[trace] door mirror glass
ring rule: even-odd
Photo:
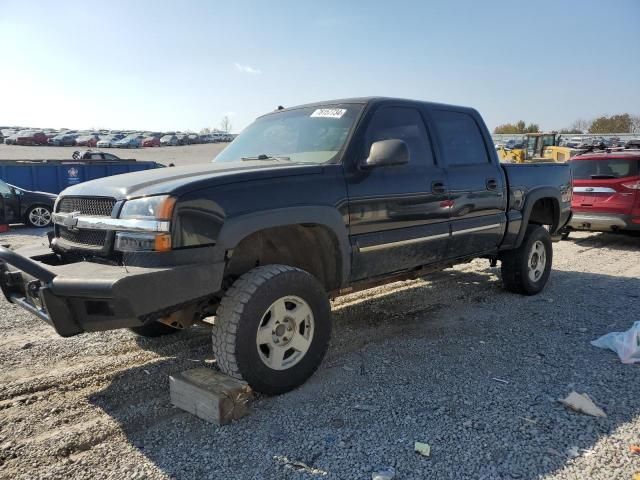
[[[409,151],[407,145],[404,141],[396,139],[389,139],[375,142],[371,145],[369,156],[363,163],[363,168],[370,168],[382,166],[401,165],[409,162]]]

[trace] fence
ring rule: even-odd
[[[640,133],[618,133],[596,134],[560,134],[566,140],[570,138],[579,138],[583,141],[590,143],[591,140],[596,139],[603,138],[607,139],[613,137],[618,137],[624,142],[628,140],[640,138]],[[495,143],[504,143],[509,140],[521,140],[524,134],[492,134],[492,137]]]

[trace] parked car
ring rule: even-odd
[[[91,134],[93,135],[87,135],[79,136],[79,137],[75,139],[75,145],[78,146],[84,146],[92,148],[96,147],[98,142],[98,137],[99,136]]]
[[[140,335],[153,336],[188,327],[195,321],[215,314],[212,338],[218,367],[226,374],[245,379],[254,390],[269,394],[284,393],[303,383],[317,369],[327,349],[331,332],[331,296],[440,269],[479,257],[502,262],[502,281],[507,290],[533,296],[544,288],[551,272],[552,240],[570,218],[571,176],[568,164],[501,165],[484,122],[475,109],[399,99],[371,98],[327,102],[274,111],[257,119],[209,165],[170,168],[105,178],[71,187],[62,192],[54,213],[55,231],[49,247],[21,252],[0,248],[0,260],[10,265],[11,275],[0,275],[0,284],[6,297],[50,323],[62,336],[131,326]],[[411,220],[390,219],[389,210],[412,209]]]
[[[135,136],[128,136],[113,143],[112,146],[116,148],[140,148],[141,144],[141,139],[134,135]]]
[[[188,135],[184,134],[177,134],[176,136],[177,140],[177,144],[182,146],[183,145],[188,145],[189,143],[189,139]]]
[[[565,232],[566,237],[571,230],[606,231],[640,231],[640,150],[626,150],[611,152],[591,152],[576,156],[571,159],[571,164],[574,181],[572,205],[573,216]]]
[[[97,141],[96,146],[98,148],[109,148],[114,146],[117,141],[118,141],[125,137],[122,135],[117,135],[113,134],[115,135],[107,135],[102,137]]]
[[[159,147],[161,146],[160,139],[157,137],[147,137],[142,140],[142,146],[145,147]]]
[[[28,130],[21,130],[19,131],[14,133],[8,136],[5,140],[5,144],[10,145],[17,145],[18,138],[25,137],[27,137],[32,133]]]
[[[6,183],[0,179],[0,208],[2,208],[4,213],[4,221],[7,223],[24,223],[30,226],[37,227],[46,227],[51,225],[53,208],[57,195],[49,193],[29,191]]]
[[[115,155],[108,153],[102,152],[98,150],[87,150],[85,151],[76,151],[71,155],[74,160],[119,160],[121,159]]]
[[[160,140],[161,145],[164,146],[177,146],[178,144],[178,140],[176,136],[174,135],[164,135]]]
[[[18,145],[26,145],[30,146],[41,145],[47,145],[47,138],[43,131],[26,130],[16,135],[15,144]]]
[[[75,144],[76,134],[59,134],[48,140],[48,144],[54,146],[72,146]]]

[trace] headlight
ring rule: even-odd
[[[123,219],[158,222],[170,222],[174,208],[177,198],[166,195],[140,198],[126,201],[120,213],[119,218]],[[121,231],[116,233],[115,245],[115,249],[124,252],[149,251],[165,252],[171,250],[172,246],[170,233],[139,233],[133,232]]]
[[[176,198],[166,195],[156,196],[147,197],[126,201],[120,213],[119,218],[126,219],[154,219],[167,221],[171,219],[176,200]]]

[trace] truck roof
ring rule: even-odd
[[[445,107],[450,109],[472,111],[476,113],[475,109],[470,107],[433,102],[393,97],[375,96],[367,97],[355,97],[320,101],[284,108],[280,108],[260,116],[258,118],[276,113],[289,111],[302,108],[315,107],[320,107],[329,105],[344,104],[356,104],[369,105],[389,103],[402,103],[415,105],[417,104],[440,108]]]

